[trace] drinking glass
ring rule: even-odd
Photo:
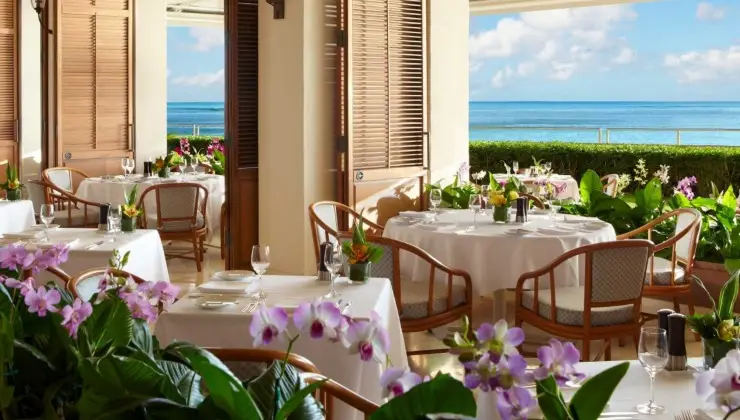
[[[121,161],[121,166],[124,171],[124,177],[126,177],[128,173],[128,164],[127,162],[128,158],[122,158]]]
[[[481,198],[483,202],[483,213],[485,213],[485,210],[488,209],[488,205],[490,190],[490,185],[486,184],[481,186]]]
[[[549,200],[550,219],[555,223],[557,219],[557,214],[560,210],[562,207],[562,200],[561,200],[557,198],[553,198]]]
[[[133,174],[133,172],[135,168],[135,160],[131,158],[128,158],[127,161],[127,167],[129,174]]]
[[[108,223],[109,229],[113,236],[113,240],[115,243],[117,233],[120,232],[121,229],[122,211],[120,206],[110,206],[108,213]]]
[[[40,208],[39,217],[41,221],[45,227],[45,233],[46,239],[48,242],[49,238],[48,234],[49,224],[55,219],[55,210],[53,205],[47,204],[42,204]]]
[[[270,257],[269,259],[270,251],[269,246],[261,245],[254,245],[252,249],[251,258],[251,264],[254,271],[258,276],[258,285],[259,289],[257,293],[253,296],[260,301],[266,301],[267,295],[263,288],[263,284],[262,277],[269,267],[270,265]]]
[[[429,198],[431,206],[432,205],[434,213],[434,218],[436,222],[437,216],[437,207],[441,204],[442,200],[442,194],[441,190],[437,189],[435,189],[430,191]]]
[[[188,164],[184,156],[180,158],[180,159],[178,162],[178,167],[180,171],[180,174],[181,178],[185,175],[185,171],[187,167]]]
[[[544,169],[546,173],[550,173],[552,169],[552,163],[550,162],[546,162],[544,165]]]
[[[199,161],[197,156],[193,155],[190,161],[191,171],[195,176],[197,173],[197,168],[199,164]]]
[[[324,252],[324,263],[331,276],[330,279],[330,291],[326,294],[322,296],[327,299],[332,299],[340,295],[335,289],[335,280],[338,275],[338,272],[342,266],[343,262],[342,257],[341,246],[338,244],[328,244]]]
[[[519,169],[519,165],[518,161],[513,161],[512,164],[512,170],[514,175],[518,174]]]
[[[667,337],[665,329],[643,327],[640,332],[640,336],[638,348],[638,357],[639,361],[650,377],[650,399],[648,403],[637,405],[637,411],[643,414],[648,414],[653,415],[662,413],[666,408],[655,403],[654,389],[655,375],[664,369],[668,361],[667,344]]]
[[[469,199],[469,208],[473,213],[473,223],[472,230],[477,230],[477,216],[479,212],[480,214],[482,204],[482,200],[481,196],[477,194],[472,194]]]

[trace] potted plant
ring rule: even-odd
[[[352,241],[345,241],[342,245],[342,252],[347,258],[349,266],[349,273],[348,277],[351,282],[365,283],[370,276],[371,264],[379,262],[383,255],[383,249],[375,245],[367,243],[363,226],[364,219],[361,213],[358,223],[357,221],[353,228],[353,234]]]
[[[492,173],[489,177],[490,178],[489,199],[493,207],[493,220],[497,223],[508,223],[510,219],[510,210],[511,204],[519,198],[520,183],[516,177],[510,177],[505,183],[497,183]]]
[[[459,176],[455,176],[452,183],[444,187],[436,184],[425,184],[425,192],[428,193],[433,190],[441,190],[442,204],[448,208],[457,209],[468,209],[470,196],[479,192],[477,184],[461,181]]]
[[[712,368],[731,350],[736,349],[740,341],[740,325],[733,311],[740,285],[740,271],[735,271],[722,288],[716,302],[707,290],[707,294],[712,305],[712,312],[707,314],[697,314],[688,316],[688,322],[692,330],[701,336],[703,350],[704,364],[705,368]],[[696,283],[704,289],[703,283],[695,278]]]
[[[169,178],[170,172],[173,165],[173,160],[175,153],[170,153],[163,157],[158,157],[155,161],[155,168],[159,177],[162,178]]]
[[[23,186],[20,182],[18,178],[17,170],[12,164],[8,164],[6,171],[6,182],[1,185],[2,189],[6,191],[6,196],[9,201],[17,201],[21,199],[21,190]]]
[[[133,188],[129,193],[124,195],[125,199],[125,202],[122,208],[121,230],[124,232],[134,232],[136,228],[137,218],[142,212],[142,210],[138,208],[136,204],[138,188],[138,184],[134,184]]]

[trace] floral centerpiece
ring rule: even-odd
[[[364,219],[361,213],[359,219],[355,224],[353,228],[353,236],[351,241],[345,241],[342,245],[342,252],[347,258],[349,266],[349,273],[348,277],[350,281],[363,283],[367,281],[370,276],[371,264],[376,263],[381,260],[383,253],[382,247],[367,243],[365,233],[363,226]]]
[[[173,160],[176,154],[174,152],[166,155],[162,157],[158,157],[155,161],[154,165],[158,175],[161,178],[168,178],[171,170],[175,166],[176,166]]]
[[[2,184],[0,186],[6,193],[6,198],[10,201],[16,201],[21,199],[21,190],[23,186],[20,182],[18,178],[17,170],[12,164],[8,163],[6,170],[6,181]]]
[[[138,184],[135,184],[128,194],[124,194],[124,204],[122,207],[122,211],[121,230],[124,232],[133,232],[136,227],[137,217],[142,213],[142,209],[138,208],[137,204]]]
[[[724,415],[723,420],[727,420],[735,413],[740,410],[740,388],[737,377],[740,377],[740,351],[736,349],[732,349],[719,361],[714,368],[699,374],[696,379],[696,392],[710,407],[719,409],[724,411]]]
[[[512,176],[506,181],[502,183],[497,182],[492,174],[490,174],[489,200],[493,207],[493,221],[499,223],[508,223],[510,218],[510,210],[511,204],[519,198],[520,184],[521,184],[517,178]]]
[[[704,365],[707,368],[715,367],[720,360],[731,350],[736,348],[740,342],[740,323],[734,313],[734,306],[737,299],[740,282],[740,271],[735,271],[722,288],[717,302],[707,293],[712,304],[712,313],[690,315],[687,320],[692,330],[701,336],[703,349]],[[700,279],[695,279],[694,281],[707,291]]]

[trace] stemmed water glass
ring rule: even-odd
[[[666,329],[643,327],[640,332],[640,336],[638,348],[638,357],[639,361],[650,377],[650,399],[648,403],[637,405],[637,411],[643,414],[649,414],[653,415],[662,413],[665,409],[664,407],[655,403],[654,385],[656,374],[664,369],[668,361],[667,342]]]
[[[473,223],[472,230],[477,230],[477,216],[480,212],[483,201],[479,194],[472,194],[469,199],[469,208],[473,213]]]
[[[483,203],[483,209],[482,211],[485,215],[485,210],[489,209],[488,208],[488,204],[490,191],[490,185],[486,184],[481,186],[481,198]]]
[[[122,211],[120,206],[110,206],[108,212],[108,223],[109,229],[113,236],[113,240],[115,243],[117,234],[121,229]]]
[[[544,165],[544,169],[547,175],[548,174],[551,172],[552,168],[552,162],[546,162]]]
[[[335,280],[338,275],[338,272],[342,266],[343,262],[342,258],[341,245],[329,243],[325,248],[323,258],[324,256],[324,263],[327,270],[330,274],[330,291],[326,294],[322,296],[327,299],[333,299],[341,294],[335,290]]]
[[[183,155],[178,162],[178,167],[180,172],[180,176],[181,178],[184,177],[186,168],[188,164],[187,161]]]
[[[518,174],[519,169],[519,165],[518,161],[513,161],[512,163],[512,167],[513,173],[514,175]]]
[[[49,239],[48,231],[50,223],[54,220],[55,216],[55,210],[53,205],[49,204],[42,204],[40,208],[39,217],[40,221],[45,225],[45,231],[46,241],[50,240]]]
[[[270,265],[270,257],[269,259],[270,251],[269,246],[261,245],[255,245],[252,247],[251,260],[251,264],[254,271],[258,276],[258,284],[259,290],[252,296],[262,303],[266,300],[267,296],[263,288],[263,282],[262,277],[269,267]]]
[[[559,199],[555,197],[550,199],[548,203],[549,205],[550,214],[549,216],[551,220],[552,220],[554,224],[557,220],[557,215],[560,210],[562,207],[562,200]]]
[[[121,167],[124,171],[124,177],[127,177],[128,173],[128,158],[122,158],[121,161]]]
[[[441,190],[437,189],[434,189],[430,191],[429,196],[429,200],[434,212],[434,218],[436,222],[437,216],[437,209],[440,204],[441,204],[442,200],[442,194]]]
[[[192,171],[193,175],[197,175],[197,168],[199,164],[198,156],[196,155],[191,155],[190,163],[191,169],[191,173]]]

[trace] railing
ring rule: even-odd
[[[188,128],[187,132],[169,132],[169,134],[182,135],[190,135],[197,136],[204,135],[201,132],[201,128],[212,129],[221,129],[221,136],[226,128],[223,124],[167,124],[168,131],[172,128]],[[218,134],[212,134],[215,135],[220,135]]]
[[[613,140],[612,134],[620,132],[652,132],[675,133],[675,145],[682,145],[682,133],[737,133],[738,135],[736,144],[740,145],[740,128],[659,128],[637,127],[618,127],[600,128],[594,127],[560,126],[547,127],[507,126],[471,125],[469,130],[482,131],[556,131],[579,132],[593,132],[596,137],[596,142],[600,144],[612,144]]]

